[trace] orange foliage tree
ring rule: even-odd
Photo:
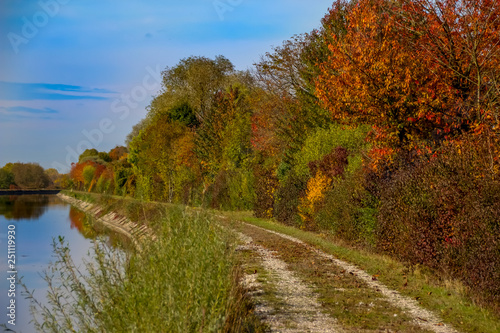
[[[375,126],[379,129],[377,139],[382,139],[392,147],[402,147],[415,136],[427,139],[432,132],[428,128],[443,125],[442,102],[446,95],[438,77],[430,69],[431,63],[407,47],[407,40],[419,37],[412,32],[401,28],[397,16],[387,10],[387,2],[382,0],[362,0],[346,13],[344,4],[340,3],[333,7],[329,16],[338,19],[339,14],[334,12],[343,10],[345,31],[330,35],[327,42],[330,53],[328,60],[320,64],[320,74],[316,81],[318,97],[336,121],[349,124],[367,123]]]
[[[325,19],[334,20],[337,28],[329,32],[326,41],[329,51],[328,61],[320,62],[320,73],[316,80],[317,94],[323,105],[330,111],[332,118],[343,123],[367,123],[374,126],[374,140],[385,143],[377,150],[387,152],[383,147],[399,148],[413,146],[420,141],[432,144],[477,128],[488,122],[487,129],[498,129],[498,92],[500,73],[499,61],[500,57],[499,1],[448,0],[444,1],[416,0],[405,0],[390,2],[379,0],[361,0],[353,6],[340,1],[336,2]],[[338,24],[343,24],[344,29],[339,29]]]
[[[95,168],[95,171],[92,179],[89,185],[89,191],[90,191],[101,175],[106,169],[106,166],[100,164],[90,160],[80,163],[72,163],[72,167],[70,171],[69,175],[78,189],[83,189],[85,182],[84,174],[83,170],[88,166],[91,166]]]
[[[493,128],[498,127],[500,100],[499,96],[500,80],[500,3],[496,0],[442,0],[438,1],[422,0],[400,0],[399,6],[395,9],[395,13],[403,19],[405,29],[417,35],[416,39],[408,41],[419,56],[430,60],[432,68],[441,68],[439,79],[446,85],[453,95],[454,104],[450,105],[455,115],[474,126],[486,123]]]

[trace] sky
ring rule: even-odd
[[[191,56],[203,56],[211,58],[221,54],[229,59],[238,70],[251,69],[260,57],[294,35],[307,32],[319,27],[321,19],[333,2],[329,0],[183,0],[2,0],[0,4],[0,167],[9,162],[35,162],[46,168],[55,168],[62,172],[68,172],[72,162],[76,162],[79,154],[89,147],[105,152],[124,142],[133,125],[145,117],[148,104],[161,88],[161,71],[178,63],[181,59]]]

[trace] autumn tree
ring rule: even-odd
[[[451,92],[452,100],[448,105],[449,112],[463,123],[467,123],[473,125],[488,124],[490,129],[497,128],[499,124],[500,100],[499,96],[500,80],[500,3],[495,0],[452,0],[440,1],[418,0],[398,0],[398,6],[392,10],[401,20],[402,28],[419,37],[406,40],[421,58],[428,58],[432,66],[428,68],[435,73]]]
[[[87,189],[91,188],[96,181],[97,181],[101,174],[106,168],[105,166],[96,162],[92,160],[86,160],[80,163],[73,163],[69,175],[71,179],[76,186],[81,189]]]
[[[257,100],[258,106],[253,117],[254,144],[261,140],[260,136],[268,136],[271,132],[284,143],[285,154],[289,160],[291,154],[299,149],[307,136],[314,128],[328,126],[330,119],[328,112],[319,105],[315,90],[314,78],[317,74],[316,65],[318,58],[324,57],[324,40],[316,30],[309,34],[296,35],[271,52],[266,53],[256,65],[256,76],[268,96],[264,96]]]
[[[49,178],[51,182],[53,182],[61,176],[57,170],[53,168],[48,168],[50,169],[45,170],[45,172]]]
[[[57,188],[68,189],[72,188],[73,184],[73,182],[69,175],[70,174],[61,174],[54,182],[54,184]]]
[[[17,185],[22,188],[33,189],[46,188],[50,184],[50,180],[40,165],[35,163],[15,163],[12,168],[12,172],[14,176],[14,180]]]
[[[345,34],[332,34],[328,42],[329,60],[320,64],[321,74],[317,80],[318,96],[336,120],[346,123],[368,123],[375,126],[377,134],[393,147],[400,147],[418,140],[437,143],[446,137],[460,134],[471,129],[473,124],[479,124],[485,119],[495,119],[494,112],[488,111],[498,109],[498,95],[495,91],[495,84],[498,80],[499,35],[498,30],[498,3],[494,1],[427,1],[423,0],[391,2],[379,0],[364,0],[357,3],[345,17]],[[335,16],[342,6],[338,1],[329,14]]]
[[[436,77],[429,69],[427,62],[405,46],[407,39],[413,37],[410,32],[402,33],[395,15],[391,15],[386,9],[387,2],[382,0],[367,0],[359,2],[345,14],[345,4],[339,3],[332,7],[329,17],[339,17],[338,11],[342,12],[345,29],[342,33],[331,33],[327,42],[330,53],[327,61],[320,64],[321,73],[316,80],[318,97],[326,108],[330,110],[333,119],[345,124],[354,125],[365,123],[373,126],[377,131],[378,137],[393,147],[405,146],[412,136],[420,135],[427,139],[431,133],[426,126],[426,120],[436,119],[436,113],[441,109],[440,100],[436,98]]]
[[[108,153],[111,160],[112,161],[116,161],[120,160],[123,156],[124,158],[128,152],[128,150],[126,147],[122,146],[116,146],[115,148],[111,149],[109,153]]]
[[[244,145],[249,141],[236,139],[238,128],[234,123],[238,120],[248,118],[249,114],[248,108],[245,103],[245,96],[240,89],[230,87],[228,92],[221,92],[217,94],[216,101],[213,108],[208,112],[196,135],[196,146],[195,151],[198,157],[203,163],[208,173],[213,177],[225,162],[238,166],[244,153],[249,147]],[[232,144],[237,145],[233,148],[228,148]],[[243,147],[236,147],[243,144]],[[231,149],[234,153],[230,153]],[[238,154],[239,151],[243,154]]]
[[[182,60],[175,66],[167,68],[163,73],[163,89],[159,95],[154,97],[148,108],[148,116],[133,129],[129,143],[130,152],[128,159],[137,178],[138,194],[145,198],[189,202],[202,195],[213,182],[221,170],[240,168],[250,149],[250,117],[251,111],[247,99],[254,80],[248,72],[235,71],[231,62],[220,55],[212,60],[204,57],[190,57]]]

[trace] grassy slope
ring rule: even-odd
[[[112,210],[126,216],[135,222],[148,224],[155,230],[158,237],[158,241],[144,245],[144,250],[139,253],[131,253],[129,261],[116,264],[107,258],[103,259],[103,269],[93,273],[90,285],[92,294],[105,295],[98,304],[84,304],[87,300],[82,300],[85,309],[92,308],[99,309],[95,326],[110,332],[136,331],[201,332],[230,332],[236,330],[240,332],[259,332],[264,329],[256,318],[252,315],[249,303],[238,283],[241,272],[233,254],[234,240],[231,235],[220,228],[206,212],[187,212],[184,207],[171,205],[143,202],[134,199],[106,196],[81,192],[64,192],[81,200],[94,203],[100,206],[106,211]],[[123,266],[127,267],[121,277],[111,284],[106,277],[111,271],[120,271]]]

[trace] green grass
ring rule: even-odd
[[[80,271],[73,264],[67,245],[62,239],[54,243],[54,250],[57,259],[45,273],[45,279],[49,286],[48,305],[43,305],[34,298],[32,302],[36,320],[35,325],[40,332],[59,332],[64,331],[95,332],[259,332],[259,323],[250,313],[251,308],[237,282],[240,270],[234,254],[234,238],[222,229],[205,212],[187,213],[184,209],[171,207],[167,210],[163,208],[162,218],[155,222],[158,241],[145,244],[141,252],[126,252],[109,246],[106,241],[96,241],[92,253],[93,261],[85,263],[85,268]],[[80,198],[95,202],[102,200],[94,195],[78,194]]]
[[[475,305],[467,295],[467,291],[460,282],[449,280],[444,280],[435,275],[431,271],[418,267],[410,271],[407,266],[388,257],[349,247],[324,235],[305,231],[290,227],[267,220],[252,217],[250,212],[219,213],[235,219],[240,220],[271,230],[286,234],[297,238],[341,259],[354,264],[372,275],[378,275],[378,280],[393,289],[398,291],[402,294],[418,300],[422,306],[440,315],[444,321],[451,324],[460,331],[467,332],[479,332],[492,333],[500,331],[500,317],[489,310]]]

